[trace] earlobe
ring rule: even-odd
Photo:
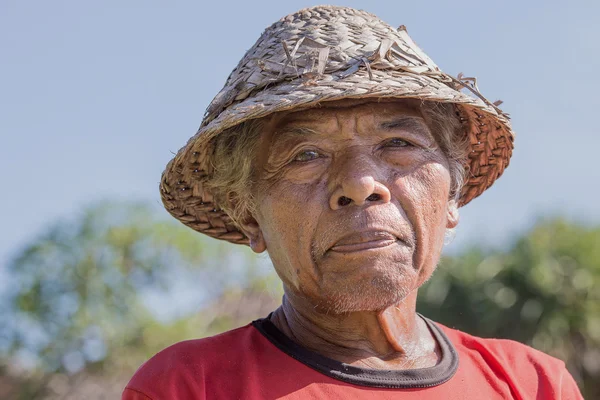
[[[260,227],[257,222],[254,218],[250,218],[250,219],[240,224],[240,227],[244,234],[249,238],[250,244],[251,249],[256,253],[263,253],[266,249],[266,243]]]
[[[459,220],[459,213],[457,203],[455,200],[451,200],[448,205],[447,224],[446,228],[451,229],[455,228],[458,224]]]
[[[253,251],[258,254],[264,252],[266,249],[266,244],[261,234],[259,238],[254,238],[250,237],[250,246]]]

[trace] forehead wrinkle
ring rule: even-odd
[[[292,137],[296,137],[301,136],[299,137],[314,136],[319,135],[319,131],[303,126],[288,126],[276,131],[274,136],[277,138]]]
[[[333,131],[340,132],[344,126],[344,131],[362,130],[360,126],[366,122],[365,117],[372,121],[366,124],[372,126],[366,130],[371,132],[372,128],[390,132],[401,130],[411,134],[435,140],[425,121],[418,115],[414,115],[417,111],[403,104],[384,103],[380,104],[374,104],[370,103],[336,107],[327,107],[293,112],[274,116],[272,134],[270,140],[272,146],[280,143],[305,139],[330,137]]]
[[[328,115],[328,112],[322,110],[316,109],[311,109],[307,110],[303,110],[292,112],[275,114],[275,119],[278,126],[285,125],[304,124],[319,123],[324,121],[324,115]]]

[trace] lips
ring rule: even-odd
[[[345,253],[352,252],[369,250],[382,248],[396,244],[398,238],[394,235],[386,231],[367,231],[363,232],[354,232],[343,237],[329,249],[336,252],[341,252]]]

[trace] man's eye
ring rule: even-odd
[[[400,138],[393,138],[385,142],[385,147],[405,147],[410,146],[410,143]]]
[[[301,152],[295,156],[294,161],[304,162],[306,161],[310,161],[316,159],[320,157],[320,155],[317,151],[313,150],[307,150]]]

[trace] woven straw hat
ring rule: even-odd
[[[371,13],[346,7],[318,6],[299,11],[283,18],[266,29],[253,47],[249,49],[229,77],[224,87],[209,105],[199,130],[168,164],[162,176],[160,190],[164,206],[176,218],[196,231],[235,243],[248,244],[247,238],[213,199],[211,192],[205,188],[205,182],[211,179],[211,168],[208,159],[211,151],[210,140],[224,130],[247,120],[264,117],[276,112],[314,106],[318,103],[349,98],[411,98],[455,104],[459,118],[470,143],[466,181],[460,195],[459,205],[464,205],[490,187],[508,165],[512,153],[514,136],[506,114],[480,94],[473,78],[453,77],[441,71],[433,62],[412,40],[403,26],[396,30]]]

